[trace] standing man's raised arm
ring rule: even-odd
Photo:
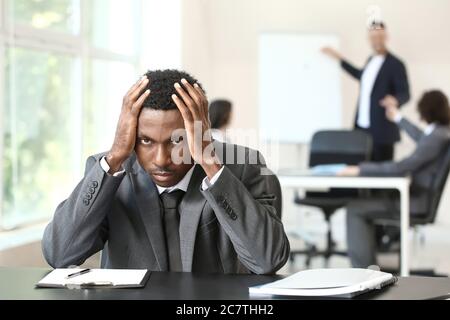
[[[360,80],[363,72],[363,70],[355,67],[347,61],[343,59],[339,61],[341,62],[340,63],[342,68],[353,77],[358,80]]]
[[[330,47],[325,47],[320,51],[326,55],[338,61],[343,69],[356,79],[360,81],[363,71],[360,69],[355,67],[347,61],[344,58],[341,54],[334,49]]]

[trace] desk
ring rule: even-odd
[[[400,220],[401,242],[401,252],[400,259],[401,269],[400,271],[402,276],[409,276],[408,238],[409,224],[409,193],[410,179],[405,177],[349,177],[327,176],[316,176],[305,174],[296,174],[280,173],[278,176],[282,187],[289,188],[316,189],[345,188],[370,189],[394,189],[400,191]]]
[[[35,288],[35,284],[50,270],[37,268],[0,268],[0,300],[96,300],[119,299],[152,300],[239,300],[258,299],[268,299],[268,296],[249,296],[247,287],[267,283],[282,278],[282,276],[236,275],[222,275],[183,273],[153,272],[150,276],[145,288],[135,289],[84,289],[80,290]],[[379,299],[383,300],[402,299],[428,299],[450,294],[450,278],[402,277],[395,285],[361,295],[355,299]]]

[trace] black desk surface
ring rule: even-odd
[[[14,299],[39,300],[107,299],[168,300],[194,300],[198,299],[209,300],[230,300],[267,299],[271,297],[249,296],[247,287],[271,282],[282,277],[280,276],[234,275],[225,275],[153,272],[150,276],[145,288],[135,289],[84,289],[80,290],[35,288],[35,284],[51,270],[46,269],[28,268],[0,268],[0,300],[7,300]],[[361,295],[356,299],[430,299],[450,294],[450,278],[402,277],[395,285]]]

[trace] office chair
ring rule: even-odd
[[[372,141],[371,136],[360,130],[327,130],[315,133],[311,141],[309,160],[309,167],[324,164],[331,164],[342,163],[350,165],[356,165],[361,162],[370,160],[372,148]],[[346,252],[342,252],[335,250],[336,244],[333,239],[331,225],[331,216],[339,209],[345,206],[352,199],[358,196],[358,190],[352,189],[332,189],[327,192],[306,192],[305,197],[300,197],[297,191],[295,196],[294,203],[298,205],[302,205],[314,207],[321,209],[327,225],[326,246],[325,250],[319,251],[315,245],[306,241],[307,246],[307,250],[292,250],[290,256],[291,263],[293,262],[296,255],[306,255],[306,267],[310,266],[311,258],[322,255],[325,259],[325,265],[328,266],[329,258],[333,255],[347,255]]]
[[[423,214],[410,216],[410,226],[417,230],[418,227],[428,225],[434,223],[438,212],[439,204],[443,194],[450,170],[450,145],[443,153],[439,170],[434,175],[431,186],[428,190],[429,194],[429,201],[427,210]],[[400,267],[400,248],[399,244],[400,238],[400,221],[392,219],[377,219],[375,222],[376,225],[386,228],[388,232],[381,243],[378,243],[378,251],[382,253],[395,253],[398,255],[399,265]],[[435,276],[437,275],[433,269],[429,269],[427,270],[413,270],[409,273],[417,275]],[[399,270],[389,270],[397,274]]]

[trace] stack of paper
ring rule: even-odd
[[[381,288],[396,281],[396,279],[392,274],[383,272],[366,269],[346,268],[340,269],[317,269],[302,271],[278,281],[263,285],[249,288],[250,294],[278,295],[287,296],[314,296],[351,297],[372,290]]]

